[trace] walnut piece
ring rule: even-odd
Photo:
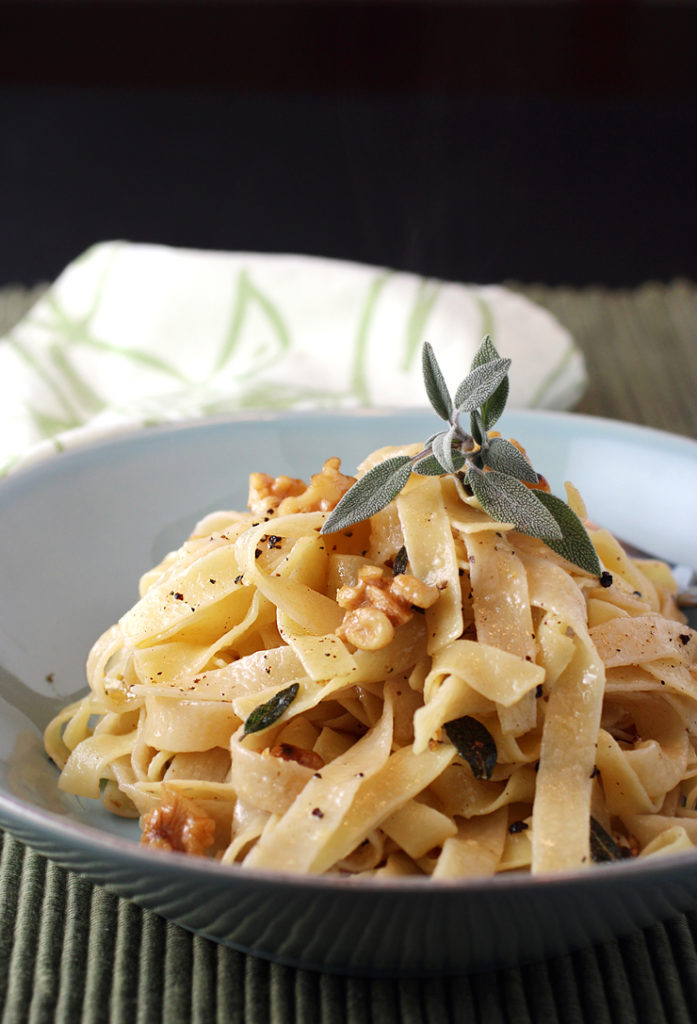
[[[299,747],[289,743],[284,742],[272,747],[269,751],[269,755],[288,761],[293,761],[303,766],[316,771],[324,766],[324,761],[319,754],[314,751]]]
[[[377,650],[389,644],[394,636],[394,629],[408,621],[413,616],[415,608],[424,609],[431,607],[439,598],[439,590],[408,574],[403,574],[390,578],[384,577],[381,567],[368,565],[360,568],[358,581],[355,586],[344,586],[337,591],[336,600],[346,611],[343,621],[336,631],[340,638],[363,650]]]
[[[153,848],[187,853],[194,855],[204,855],[207,849],[214,842],[215,822],[201,811],[194,801],[178,793],[170,787],[163,786],[161,805],[146,813],[143,818],[142,843]]]
[[[387,615],[381,610],[368,606],[364,606],[346,613],[340,626],[336,631],[337,635],[343,640],[362,650],[378,650],[388,645],[394,637],[394,627]]]
[[[341,460],[336,456],[325,461],[321,472],[312,476],[309,485],[300,479],[286,476],[273,477],[264,473],[254,473],[250,474],[248,505],[251,512],[261,517],[270,515],[277,512],[280,516],[299,512],[330,511],[336,506],[343,495],[356,481],[354,477],[348,476],[340,472]]]

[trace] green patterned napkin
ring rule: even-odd
[[[0,345],[0,475],[54,451],[115,431],[168,421],[252,410],[425,406],[420,367],[421,342],[430,340],[448,379],[456,383],[467,369],[482,335],[490,333],[502,354],[513,357],[510,406],[569,407],[580,397],[586,381],[583,359],[567,330],[542,308],[503,287],[449,283],[363,265],[304,256],[206,252],[109,241],[93,247],[72,263]]]

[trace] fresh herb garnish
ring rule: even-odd
[[[476,779],[489,779],[496,765],[498,753],[495,741],[484,725],[473,717],[467,715],[444,724],[444,729],[450,741],[455,747],[460,757],[468,762]]]
[[[268,701],[256,707],[250,714],[244,724],[244,735],[266,729],[276,721],[290,705],[297,695],[299,688],[299,683],[294,683],[277,693]]]
[[[600,824],[593,816],[590,820],[590,847],[591,857],[594,862],[606,862],[613,861],[625,858],[628,854],[618,845],[612,837]]]
[[[394,558],[393,565],[393,576],[405,574],[408,566],[408,555],[404,544],[398,551]]]
[[[489,433],[503,412],[509,392],[508,376],[511,360],[500,358],[490,338],[486,336],[475,356],[469,374],[460,384],[452,399],[431,346],[427,343],[423,346],[422,365],[426,392],[435,411],[448,425],[447,429],[433,435],[415,456],[393,456],[371,468],[344,495],[323,525],[321,533],[337,532],[369,518],[386,506],[402,491],[413,472],[419,475],[455,474],[469,488],[486,512],[495,520],[512,524],[520,532],[539,538],[560,555],[583,570],[600,577],[602,566],[581,520],[564,501],[542,490],[526,486],[538,484],[538,477],[526,458],[515,445],[501,437],[490,437]],[[469,431],[463,427],[461,420],[468,414]]]

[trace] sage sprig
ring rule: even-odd
[[[581,520],[564,501],[542,490],[526,486],[538,484],[539,478],[523,453],[511,442],[489,433],[504,411],[509,392],[508,374],[512,361],[500,357],[491,339],[485,336],[476,354],[469,371],[452,398],[431,346],[425,342],[422,352],[422,368],[426,392],[435,411],[449,426],[428,439],[421,450],[414,456],[394,456],[376,465],[362,476],[344,495],[323,525],[322,533],[337,532],[369,518],[386,506],[402,491],[413,472],[418,475],[456,474],[494,520],[513,524],[518,531],[540,539],[567,560],[593,575],[601,576],[601,564]],[[461,422],[468,417],[468,430]]]

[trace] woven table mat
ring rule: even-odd
[[[528,297],[546,307],[571,331],[585,356],[590,380],[588,391],[576,409],[580,412],[638,423],[697,438],[697,284],[678,280],[669,285],[649,283],[632,290],[611,290],[595,286],[582,289],[540,286],[514,286]]]
[[[562,1022],[688,1024],[697,1017],[697,913],[684,915],[613,942],[530,966],[460,977],[403,980],[346,978],[288,968],[231,950],[190,933],[62,869],[7,835],[0,835],[0,1004],[4,1022],[189,1022],[340,1024],[445,1024],[450,1021],[501,1024]],[[578,411],[636,422],[697,437],[697,287],[684,281],[665,286],[650,284],[628,291],[514,286],[549,309],[573,332],[587,359],[591,385]],[[43,290],[0,288],[0,335],[17,321]]]

